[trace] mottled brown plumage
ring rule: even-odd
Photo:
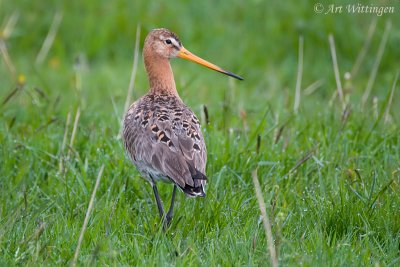
[[[176,96],[164,92],[160,94],[150,93],[141,98],[130,107],[126,115],[124,125],[124,137],[126,150],[131,159],[141,173],[149,182],[154,183],[159,180],[176,183],[188,196],[205,196],[204,187],[206,180],[205,174],[206,160],[206,149],[199,122],[194,113]],[[199,176],[204,179],[193,179]]]
[[[150,88],[149,92],[131,105],[125,116],[123,131],[124,145],[128,155],[143,177],[152,184],[161,218],[164,218],[164,209],[157,190],[156,182],[160,180],[173,183],[174,187],[170,208],[166,216],[167,225],[172,218],[175,194],[177,185],[187,196],[205,196],[205,186],[207,179],[205,172],[207,157],[206,148],[199,121],[191,109],[182,102],[177,92],[173,75],[169,60],[176,57],[187,59],[236,78],[241,78],[193,55],[183,47],[178,37],[168,29],[155,29],[148,34],[145,41],[143,53],[146,70],[149,78]]]

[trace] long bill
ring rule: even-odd
[[[214,64],[211,63],[195,55],[183,47],[182,47],[179,52],[177,56],[177,57],[191,61],[209,68],[213,70],[217,71],[224,74],[235,78],[239,80],[243,80],[243,78],[237,75],[223,69]]]

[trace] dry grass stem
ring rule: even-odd
[[[293,173],[296,170],[309,159],[313,155],[316,150],[318,146],[318,144],[317,144],[310,150],[301,158],[299,159],[295,165],[289,172],[289,173]]]
[[[203,121],[207,126],[210,122],[209,117],[208,107],[205,105],[203,105],[203,111],[202,115],[203,117]]]
[[[280,126],[275,136],[274,140],[274,144],[277,144],[282,136],[283,131],[286,125],[285,123],[283,126],[282,124],[281,128]]]
[[[333,66],[335,77],[337,88],[337,92],[340,100],[342,104],[343,110],[345,107],[344,98],[342,86],[340,78],[339,68],[338,67],[336,51],[335,47],[334,38],[332,34],[330,34],[329,37],[329,41],[332,59]]]
[[[368,30],[367,36],[362,48],[359,53],[351,71],[351,77],[355,77],[358,72],[359,68],[364,60],[365,58],[365,56],[370,46],[373,35],[374,35],[377,23],[377,19],[375,18],[371,23]]]
[[[389,114],[393,99],[394,93],[398,79],[399,75],[399,70],[396,75],[395,79],[392,86],[390,94],[386,108],[384,116],[384,122],[387,123],[390,121],[390,114]]]
[[[256,153],[259,154],[261,145],[261,136],[259,133],[257,136],[256,151]]]
[[[264,228],[268,243],[268,250],[270,255],[270,259],[273,267],[277,267],[278,265],[278,260],[277,255],[276,248],[274,244],[274,239],[272,233],[271,224],[267,214],[266,209],[265,202],[263,197],[261,188],[258,180],[257,173],[257,169],[255,169],[252,173],[253,182],[255,187],[255,191],[262,217]]]
[[[21,241],[21,245],[27,245],[30,241],[34,240],[38,240],[39,238],[43,233],[47,226],[46,222],[40,222],[39,226],[35,231],[35,232],[22,242]]]
[[[71,136],[70,142],[69,145],[70,148],[73,148],[73,144],[75,139],[76,134],[79,120],[80,116],[80,108],[78,108],[76,114],[73,129]],[[71,149],[69,149],[67,157],[67,161],[69,159],[71,151]]]
[[[378,102],[378,97],[374,96],[372,102],[372,104],[373,112],[375,120],[377,120],[379,117]]]
[[[370,94],[374,83],[376,78],[377,72],[385,49],[388,38],[392,25],[390,21],[388,21],[385,26],[385,29],[380,43],[375,61],[368,81],[367,86],[362,97],[361,107],[363,108],[368,100]]]
[[[2,39],[6,40],[10,37],[13,30],[19,18],[19,12],[15,11],[14,11],[10,17],[8,19],[6,24],[4,28],[1,32],[0,35],[0,39]]]
[[[48,33],[37,56],[35,62],[36,65],[39,65],[43,63],[53,43],[58,30],[62,20],[63,15],[62,11],[57,11],[54,16],[53,20]]]
[[[98,174],[95,185],[91,197],[85,217],[80,234],[75,252],[73,260],[71,264],[72,267],[76,266],[79,253],[84,234],[87,228],[87,226],[93,206],[96,193],[99,186],[102,175],[104,169],[104,165],[102,165]]]
[[[67,117],[65,128],[62,145],[61,146],[60,155],[59,164],[59,168],[60,174],[63,170],[63,166],[64,152],[66,146],[68,131],[71,118],[71,113],[69,110]]]
[[[297,76],[295,93],[294,112],[295,113],[297,114],[299,109],[301,94],[300,94],[302,78],[303,70],[303,64],[304,44],[304,40],[303,36],[300,36],[299,39],[299,44],[298,59],[298,63]]]
[[[352,110],[350,105],[346,105],[346,108],[343,110],[341,118],[342,128],[343,129],[346,124],[347,123],[349,118],[352,111]]]
[[[14,65],[12,61],[8,52],[6,44],[3,38],[0,38],[0,52],[7,68],[14,80],[16,77],[16,70]]]
[[[16,74],[16,69],[12,61],[7,49],[6,40],[10,37],[13,30],[17,22],[19,17],[19,13],[17,12],[13,12],[13,13],[9,18],[5,26],[1,31],[0,29],[0,53],[5,63],[5,64],[13,79],[15,79],[17,75]]]
[[[124,107],[124,112],[126,112],[131,102],[131,97],[134,87],[136,77],[138,62],[139,57],[140,59],[139,51],[141,27],[139,23],[137,26],[134,53],[134,58],[132,70],[126,99]],[[122,119],[123,121],[123,116]]]
[[[306,88],[304,89],[304,93],[305,95],[309,95],[313,94],[316,90],[320,88],[324,83],[322,80],[317,80]]]
[[[2,106],[4,106],[22,89],[22,87],[18,86],[12,90],[4,99],[2,102]]]

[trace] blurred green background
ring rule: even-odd
[[[266,1],[175,1],[171,2],[155,1],[150,2],[142,1],[70,1],[66,2],[58,1],[2,1],[0,10],[3,26],[9,16],[16,14],[18,19],[15,29],[7,41],[8,50],[19,74],[32,73],[33,63],[49,30],[56,12],[62,12],[62,21],[54,41],[43,65],[37,71],[51,69],[55,72],[73,71],[74,62],[79,55],[87,59],[90,69],[89,74],[104,71],[106,75],[102,83],[83,85],[90,93],[94,89],[100,93],[110,92],[123,94],[129,80],[137,25],[141,25],[141,45],[148,30],[159,27],[169,28],[178,34],[187,48],[205,58],[244,76],[247,82],[236,85],[242,89],[237,92],[239,98],[246,97],[245,105],[260,97],[264,99],[272,99],[277,95],[281,95],[284,88],[295,88],[299,35],[304,37],[304,59],[303,88],[318,80],[322,80],[325,84],[320,92],[324,97],[331,92],[334,81],[328,41],[328,34],[332,33],[335,38],[339,64],[342,77],[346,71],[350,71],[366,38],[368,28],[373,20],[377,18],[377,27],[369,50],[358,77],[354,77],[357,83],[356,92],[363,91],[373,64],[386,21],[391,20],[393,27],[379,69],[379,78],[388,89],[393,78],[394,58],[400,58],[400,52],[397,47],[400,36],[397,26],[400,21],[398,12],[378,16],[371,14],[349,14],[345,12],[338,14],[317,14],[314,10],[314,2],[300,1],[281,3]],[[200,96],[202,101],[210,92],[199,87],[213,88],[213,93],[219,89],[214,85],[216,75],[197,66],[176,60],[173,64],[176,70],[178,84],[184,85],[186,81],[195,82],[194,88],[184,94]],[[141,60],[137,77],[137,97],[147,90],[146,78]],[[396,1],[370,1],[370,5],[393,6],[398,7]],[[350,1],[323,2],[326,11],[332,4],[336,6],[354,4]],[[48,93],[52,93],[57,86],[47,79]],[[6,72],[1,72],[1,79],[10,85],[10,78]],[[107,75],[107,68],[118,70]],[[65,93],[71,90],[67,88],[58,88]],[[28,80],[36,78],[28,76]]]

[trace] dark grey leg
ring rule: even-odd
[[[157,205],[159,212],[160,217],[163,221],[164,214],[164,211],[163,204],[161,200],[155,183],[154,182],[152,186],[154,193],[155,197],[157,204]]]
[[[171,201],[170,207],[168,212],[166,216],[166,223],[169,225],[172,220],[173,214],[174,204],[176,192],[177,187],[178,186],[174,185]]]

